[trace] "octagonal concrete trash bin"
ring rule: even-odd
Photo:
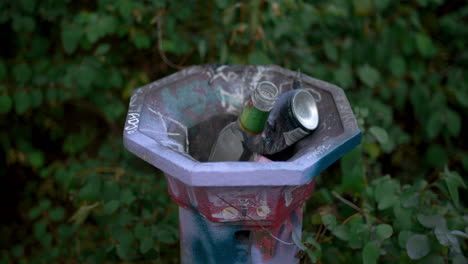
[[[136,155],[164,172],[172,200],[179,205],[179,217],[181,256],[181,263],[298,263],[297,253],[301,248],[297,240],[301,237],[303,204],[313,191],[314,177],[346,153],[359,144],[361,135],[351,108],[343,90],[331,84],[303,75],[301,79],[302,87],[312,93],[317,103],[320,120],[318,129],[286,150],[271,156],[258,158],[260,162],[206,162],[212,145],[221,129],[240,114],[242,106],[258,83],[262,81],[270,81],[277,85],[281,93],[291,89],[297,73],[277,66],[247,66],[203,65],[188,68],[135,90],[131,98],[123,136],[125,147]]]

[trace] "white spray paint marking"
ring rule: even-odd
[[[242,104],[243,100],[243,94],[242,89],[233,89],[237,91],[242,91],[239,93],[232,93],[228,92],[223,89],[220,89],[221,103],[222,107],[226,109],[226,112],[231,113],[237,113],[240,105]]]
[[[286,81],[284,82],[283,82],[278,86],[279,90],[279,94],[283,93],[282,92],[282,91],[286,90],[282,87],[288,85],[291,85],[291,82],[290,81]]]
[[[221,70],[218,70],[217,72],[212,78],[213,81],[219,78],[223,79],[226,82],[231,82],[237,80],[239,77],[240,76],[236,73],[232,71],[229,71],[227,74]]]
[[[258,71],[252,76],[252,80],[250,84],[251,84],[249,88],[250,88],[251,91],[253,91],[262,78],[262,77],[266,76],[262,73],[264,72],[264,68],[259,66],[257,69]]]
[[[188,195],[192,205],[195,207],[199,206],[198,205],[198,203],[194,190],[194,188],[190,187],[188,187],[187,189],[186,187]]]
[[[177,185],[175,180],[173,179],[171,179],[173,178],[169,176],[165,177],[167,178],[171,192],[177,197],[179,194],[180,193]]]
[[[220,89],[221,103],[222,107],[226,109],[225,111],[229,113],[237,113],[240,106],[244,100],[244,89],[238,87],[234,87],[234,92],[229,92],[224,89]],[[210,82],[212,82],[219,78],[228,83],[232,83],[232,85],[240,85],[235,81],[239,80],[240,75],[232,71],[224,72],[223,70],[227,66],[220,66],[217,70],[213,77],[211,78]]]
[[[132,134],[136,132],[139,124],[140,113],[129,113],[128,115],[127,124],[129,124],[125,127],[125,131],[127,131],[127,134]]]
[[[208,192],[208,199],[211,204],[216,207],[219,207],[221,210],[227,207],[233,207],[240,212],[238,217],[244,218],[247,217],[255,219],[263,219],[269,214],[268,210],[272,210],[268,207],[267,200],[268,192],[265,190],[260,191],[250,190],[224,191],[220,191],[213,192]],[[222,219],[227,219],[223,212],[213,212],[211,216]],[[254,209],[253,211],[257,213],[249,214],[250,209]],[[256,211],[260,209],[260,214]],[[259,209],[257,208],[262,207]]]
[[[291,203],[293,201],[293,197],[292,192],[298,188],[299,187],[287,187],[284,191],[285,206],[286,204],[287,208]]]
[[[185,151],[182,145],[176,142],[167,140],[163,140],[158,142],[162,144],[162,145],[170,148],[178,152],[182,152],[183,153]]]
[[[183,148],[181,152],[185,152],[184,151],[188,153],[189,149],[188,131],[187,127],[178,121],[172,118],[167,116],[163,116],[161,113],[156,111],[150,107],[148,107],[149,111],[150,111],[158,116],[160,119],[166,134],[167,135],[175,135],[175,133],[171,133],[167,131],[167,127],[166,120],[180,127],[184,132],[186,149],[184,150]],[[180,147],[180,144],[176,144],[179,145]],[[174,144],[173,141],[172,144]]]
[[[138,95],[136,92],[135,94],[131,96],[129,105],[130,107],[134,107],[137,106],[136,103],[137,98],[138,100]]]
[[[319,92],[312,88],[306,88],[307,90],[311,92],[314,97],[314,98],[316,102],[320,102],[322,99],[321,94]]]
[[[322,155],[328,151],[330,149],[331,145],[329,144],[327,145],[321,145],[315,148],[312,152],[313,156],[318,157]]]

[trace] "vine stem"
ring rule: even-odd
[[[384,222],[375,216],[368,213],[364,211],[364,210],[357,206],[355,204],[341,196],[341,195],[334,191],[332,191],[332,194],[341,201],[354,209],[358,212],[358,214],[362,215],[366,217],[370,217],[374,218],[377,222],[381,224],[385,224],[385,222]],[[344,221],[348,220],[348,221],[352,220],[348,218]],[[353,216],[350,217],[354,217],[354,214]]]
[[[336,192],[334,191],[332,191],[332,194],[341,201],[354,209],[362,214],[365,212],[360,208],[351,202],[346,199]]]
[[[162,48],[162,29],[163,17],[164,13],[162,13],[158,15],[157,22],[157,33],[158,39],[157,37],[158,49],[159,53],[161,57],[166,64],[171,67],[179,70],[184,69],[184,67],[176,64],[169,60],[166,56]]]

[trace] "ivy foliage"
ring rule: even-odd
[[[20,0],[16,1],[0,1],[0,174],[3,180],[0,193],[7,204],[0,228],[0,263],[72,263],[137,262],[178,263],[177,207],[169,199],[161,173],[126,152],[121,144],[121,131],[130,94],[133,89],[174,72],[188,65],[210,63],[247,64],[277,64],[338,85],[345,90],[363,133],[363,144],[318,178],[317,189],[305,211],[303,242],[307,249],[305,263],[466,263],[467,241],[466,179],[468,162],[465,118],[468,108],[468,27],[466,19],[468,7],[463,1],[433,0],[392,1],[386,0],[324,0],[309,2],[300,0],[202,1],[99,0],[95,1],[45,0]]]

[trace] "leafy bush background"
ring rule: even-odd
[[[101,0],[97,1],[20,0],[0,2],[0,105],[1,175],[0,194],[3,202],[0,232],[0,263],[94,263],[126,261],[144,263],[178,263],[177,207],[169,200],[161,173],[123,150],[121,132],[129,96],[133,89],[174,72],[186,65],[210,63],[249,64],[277,64],[336,84],[345,89],[364,134],[362,145],[320,176],[317,190],[306,207],[303,240],[307,255],[303,262],[342,263],[466,263],[467,242],[466,177],[468,171],[466,114],[468,107],[468,27],[467,23],[468,7],[463,1],[426,0],[396,1],[385,0],[277,1],[161,1]]]

